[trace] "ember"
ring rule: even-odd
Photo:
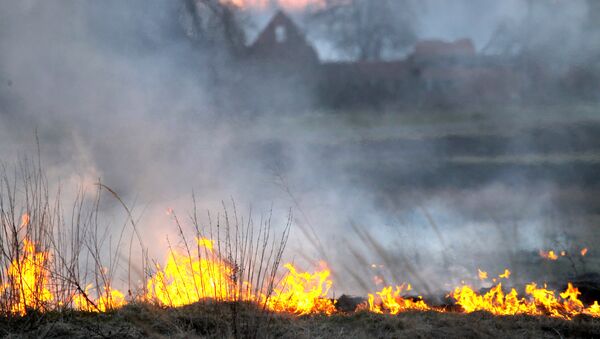
[[[558,258],[558,256],[553,250],[547,251],[540,250],[539,255],[543,258],[553,261],[557,260]]]

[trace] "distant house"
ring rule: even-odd
[[[398,61],[370,61],[348,62],[329,62],[321,64],[320,71],[320,81],[318,89],[318,93],[321,102],[334,107],[350,106],[375,105],[392,100],[397,100],[408,95],[412,91],[411,84],[413,79],[410,64],[402,59]]]
[[[286,110],[292,107],[298,109],[306,109],[319,104],[313,101],[315,89],[318,81],[320,63],[316,51],[307,41],[298,26],[283,11],[278,11],[254,41],[247,47],[244,59],[242,63],[243,69],[238,76],[238,80],[234,83],[237,89],[233,91],[238,101],[242,103],[242,109],[250,111],[257,107],[268,107],[274,110]]]
[[[295,23],[283,11],[278,11],[247,51],[248,59],[258,67],[252,79],[261,79],[262,84],[253,83],[252,87],[265,92],[272,92],[275,87],[278,93],[284,93],[283,89],[287,88],[293,90],[288,98],[280,98],[284,103],[292,100],[296,91],[312,92],[312,96],[321,104],[334,107],[388,104],[386,103],[413,105],[428,104],[432,105],[505,100],[514,96],[516,78],[514,68],[504,60],[477,54],[475,47],[470,39],[462,39],[452,42],[437,40],[425,40],[417,42],[412,53],[402,60],[384,61],[328,62],[321,63],[315,50]],[[275,102],[278,98],[270,97],[270,102]]]
[[[460,103],[503,100],[513,97],[516,89],[514,85],[518,80],[513,68],[503,60],[490,56],[478,55],[471,39],[462,39],[452,42],[446,42],[438,40],[428,40],[417,42],[414,51],[408,58],[424,99],[437,100],[446,103]]]
[[[306,40],[303,34],[293,21],[282,11],[278,11],[263,31],[259,35],[255,41],[248,49],[248,56],[254,60],[265,61],[272,63],[303,64],[319,64],[319,59],[315,50]]]

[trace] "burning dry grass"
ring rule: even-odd
[[[494,316],[484,312],[467,314],[428,312],[407,312],[394,316],[360,312],[349,314],[293,316],[282,314],[266,315],[253,304],[237,304],[238,312],[234,319],[230,303],[197,303],[179,308],[162,308],[146,304],[132,304],[110,313],[53,312],[42,315],[33,314],[9,323],[6,319],[0,322],[0,334],[15,337],[114,338],[158,338],[163,337],[186,338],[220,338],[253,337],[256,319],[260,319],[261,327],[257,337],[308,338],[519,338],[587,338],[600,336],[600,320],[583,316],[568,321],[554,318],[527,316]],[[233,326],[235,322],[240,328],[236,334]]]
[[[531,336],[597,334],[600,310],[597,302],[586,306],[579,298],[580,292],[571,283],[562,294],[534,284],[527,285],[522,293],[513,288],[506,292],[500,282],[484,293],[466,285],[458,287],[448,295],[454,303],[445,307],[428,304],[421,297],[413,298],[404,295],[412,290],[410,285],[387,286],[346,311],[327,295],[333,284],[330,270],[324,262],[315,272],[303,272],[291,264],[282,264],[282,257],[289,235],[291,216],[279,237],[272,231],[270,217],[255,225],[251,217],[245,220],[239,217],[234,204],[232,214],[224,207],[224,212],[205,226],[200,225],[196,210],[190,217],[194,242],[190,240],[174,211],[168,210],[178,232],[178,246],[169,243],[165,263],[150,260],[130,211],[116,193],[100,183],[92,200],[86,198],[82,190],[77,197],[68,222],[64,218],[59,196],[54,200],[50,199],[42,170],[30,171],[23,165],[20,177],[11,181],[6,174],[0,195],[0,316],[2,334],[20,334],[33,336],[128,337],[165,336],[261,337],[270,336],[306,337],[385,337],[406,335],[417,336]],[[127,222],[116,240],[106,236],[99,220],[100,193],[107,190],[127,211]],[[354,229],[381,258],[387,267],[397,267],[395,260],[364,230]],[[141,254],[141,284],[134,284],[132,254],[136,237]],[[126,293],[115,286],[117,270],[123,270],[125,260],[127,264]],[[120,250],[126,242],[125,228],[130,226],[129,257],[123,259]],[[408,266],[407,271],[417,280],[424,280],[415,268]],[[511,271],[505,270],[497,279],[509,279]],[[479,279],[488,279],[488,273],[480,270]]]

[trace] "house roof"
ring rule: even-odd
[[[250,55],[261,58],[277,59],[297,61],[314,62],[318,62],[318,58],[317,54],[311,45],[306,40],[302,32],[289,16],[280,10],[274,16],[265,28],[259,35],[255,41],[249,48]]]

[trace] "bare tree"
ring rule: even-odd
[[[326,0],[325,6],[312,12],[311,18],[321,27],[336,46],[341,50],[360,60],[381,60],[388,53],[393,53],[412,44],[416,38],[413,26],[413,9],[409,1],[405,0]]]
[[[183,4],[182,21],[188,35],[195,41],[201,44],[212,47],[216,47],[220,46],[228,48],[230,52],[237,54],[241,52],[245,45],[245,35],[241,23],[241,15],[239,10],[232,2],[228,2],[216,0],[182,0]]]

